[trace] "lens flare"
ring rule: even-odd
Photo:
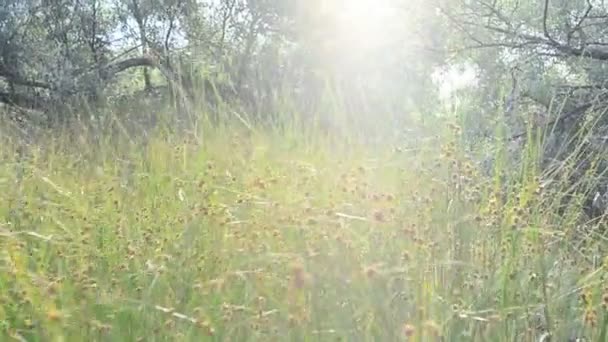
[[[345,2],[341,9],[336,9],[336,15],[337,33],[339,38],[352,44],[356,47],[369,49],[376,48],[381,44],[386,41],[396,22],[395,13],[392,0],[355,0]]]

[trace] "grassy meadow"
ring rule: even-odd
[[[151,133],[144,143],[124,135],[92,138],[87,134],[52,133],[27,146],[15,138],[5,126],[0,133],[0,341],[550,341],[562,341],[583,337],[590,341],[607,341],[608,261],[602,260],[607,242],[602,233],[603,218],[592,222],[583,219],[581,198],[570,198],[565,185],[572,177],[569,161],[551,172],[552,183],[539,171],[538,154],[541,139],[531,139],[516,167],[508,162],[506,147],[496,147],[492,167],[486,170],[462,139],[462,129],[454,122],[417,129],[423,135],[396,144],[372,146],[312,129],[245,127],[238,122],[216,126],[200,125],[196,134]],[[576,188],[592,187],[595,180],[591,175],[575,181]]]

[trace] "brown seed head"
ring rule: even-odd
[[[294,265],[293,263],[291,270],[292,280],[292,284],[295,288],[299,289],[303,288],[306,284],[308,279],[308,275],[304,269],[303,265],[300,263],[295,263]]]
[[[374,219],[379,222],[384,222],[386,221],[386,217],[384,213],[382,211],[378,210],[375,210],[373,214]]]
[[[405,323],[407,324],[404,324],[402,329],[403,331],[404,336],[410,338],[408,337],[412,337],[415,333],[415,328],[413,325],[409,324]]]
[[[62,315],[61,312],[56,309],[50,309],[47,313],[47,318],[51,321],[59,321],[62,319]]]

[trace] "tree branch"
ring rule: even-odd
[[[572,36],[577,30],[581,29],[581,27],[583,23],[588,17],[593,8],[593,6],[590,0],[586,0],[588,5],[586,10],[582,17],[578,20],[574,27],[567,33],[567,43],[569,44],[571,40]]]
[[[106,82],[119,73],[131,68],[144,66],[149,67],[159,68],[163,74],[170,81],[174,81],[170,73],[166,69],[161,67],[157,61],[151,57],[144,56],[127,59],[105,65],[101,69],[102,81]],[[49,104],[48,100],[43,97],[29,97],[25,95],[17,93],[0,92],[0,103],[4,103],[13,106],[31,109],[41,110],[47,108]],[[27,81],[7,72],[7,70],[0,65],[0,76],[16,84],[34,88],[41,88],[60,93],[73,95],[84,91],[80,88],[74,89],[57,89],[45,83],[33,81]],[[86,77],[86,75],[82,75],[79,79]],[[76,84],[82,83],[77,80]]]
[[[46,105],[46,101],[41,98],[35,97],[30,97],[20,94],[13,94],[5,92],[0,92],[0,103],[4,103],[8,105],[17,107],[37,110],[41,110],[47,107]]]
[[[112,63],[102,67],[102,74],[106,80],[112,78],[116,74],[131,68],[136,67],[144,66],[149,67],[153,67],[158,68],[159,66],[158,62],[152,58],[145,56],[137,57],[131,58],[117,62]]]
[[[550,42],[555,43],[555,41],[549,33],[547,26],[548,14],[549,4],[549,0],[545,0],[544,4],[543,15],[543,30],[545,38],[547,38]]]
[[[587,48],[575,48],[569,45],[560,42],[556,40],[531,34],[514,32],[503,28],[490,25],[480,25],[476,23],[469,22],[468,24],[482,27],[489,30],[516,38],[526,40],[531,43],[542,44],[549,48],[562,53],[566,55],[589,58],[592,59],[606,61],[608,60],[608,50],[597,48],[585,47]]]
[[[16,85],[18,85],[35,88],[52,89],[51,85],[43,82],[28,80],[22,77],[8,69],[4,64],[0,62],[0,77],[2,77]]]

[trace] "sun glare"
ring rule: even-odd
[[[326,0],[321,2],[320,12],[324,18],[326,30],[323,39],[323,57],[325,62],[337,71],[348,73],[361,71],[370,65],[369,61],[381,58],[386,58],[386,54],[382,55],[382,51],[390,51],[396,35],[395,28],[402,28],[404,22],[403,18],[399,18],[398,11],[393,7],[397,0]]]
[[[343,5],[336,9],[337,31],[338,36],[342,40],[350,41],[360,48],[370,48],[385,41],[387,36],[390,32],[391,27],[395,23],[394,14],[394,10],[391,6],[391,0],[351,0],[343,3]]]

